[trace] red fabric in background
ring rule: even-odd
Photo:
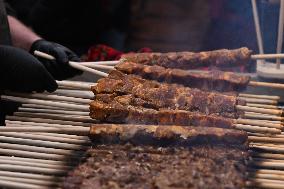
[[[122,54],[125,52],[119,51],[111,47],[104,45],[100,44],[95,46],[90,47],[87,54],[86,61],[103,61],[118,60],[120,59]],[[141,48],[138,52],[138,53],[147,52],[151,52],[153,51],[149,48]],[[127,52],[130,53],[134,53],[132,52]]]

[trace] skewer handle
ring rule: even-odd
[[[78,62],[69,61],[69,65],[74,68],[79,70],[88,72],[93,74],[102,76],[103,77],[107,77],[108,75],[107,73],[92,69],[82,65],[78,64]],[[37,56],[50,60],[54,60],[56,58],[48,54],[38,51],[34,51],[34,54]]]
[[[253,112],[272,115],[282,116],[283,112],[282,110],[272,109],[259,108],[246,106],[237,105],[236,108],[239,110],[249,112]]]
[[[3,132],[30,132],[28,133],[37,132],[43,132],[52,133],[67,134],[84,135],[88,136],[90,132],[90,128],[86,127],[69,127],[71,128],[63,127],[61,128],[57,127],[14,127],[10,126],[12,127],[0,127],[0,131]]]
[[[249,84],[251,86],[267,87],[273,88],[284,89],[284,84],[280,83],[276,83],[264,82],[250,81]]]
[[[284,58],[284,54],[282,53],[278,54],[259,54],[251,55],[251,58],[256,60],[259,59],[282,59]]]

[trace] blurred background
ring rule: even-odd
[[[85,54],[89,48],[98,44],[103,44],[123,52],[136,51],[147,46],[154,51],[164,52],[173,51],[200,51],[224,48],[230,49],[245,46],[257,53],[258,52],[251,4],[251,0],[140,0],[87,0],[83,1],[73,0],[62,0],[58,1],[52,0],[7,0],[11,7],[14,15],[44,38],[57,42],[70,48],[80,55]],[[268,53],[275,52],[276,44],[277,27],[279,11],[279,0],[267,1],[269,0],[258,0],[258,6],[264,40],[265,52]],[[246,68],[251,71],[254,68]]]

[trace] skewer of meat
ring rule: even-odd
[[[127,74],[133,74],[138,75],[146,79],[155,80],[160,82],[173,83],[181,84],[188,87],[197,88],[203,90],[209,91],[230,92],[238,92],[243,91],[249,86],[267,86],[272,85],[277,88],[284,86],[283,84],[277,84],[261,82],[250,81],[250,76],[238,74],[238,73],[218,71],[219,70],[211,71],[194,71],[178,69],[169,69],[156,65],[152,66],[134,63],[135,62],[122,62],[115,66],[116,69],[123,72]]]
[[[252,59],[268,59],[283,58],[284,56],[283,54],[262,54],[252,55],[252,51],[245,47],[231,50],[225,49],[215,50],[211,51],[199,52],[179,52],[157,53],[132,53],[126,54],[122,56],[122,60],[134,62],[143,64],[148,65],[157,65],[167,68],[192,69],[195,69],[205,67],[216,67],[221,69],[227,67],[232,67],[236,66],[245,65]]]
[[[221,65],[227,63],[225,62],[229,62],[229,63],[226,64],[234,64],[230,62],[243,62],[250,57],[246,57],[252,53],[246,48],[240,48],[242,49],[230,50],[217,50],[215,53],[214,51],[208,52],[202,52],[199,54],[205,54],[205,58],[211,54],[217,59],[212,62],[216,62],[215,64]],[[96,62],[83,62],[78,65],[74,62],[69,62],[70,66],[75,67],[73,68],[85,71],[86,71],[99,76],[105,77],[108,75],[104,72],[103,72],[87,67],[88,66],[92,67],[92,65]],[[249,85],[252,86],[268,87],[275,88],[284,89],[284,84],[276,83],[263,82],[249,81]],[[265,55],[251,55],[251,58],[258,59],[280,58],[284,58],[284,54],[267,54]],[[35,55],[40,57],[53,60],[54,58],[53,56],[37,51],[36,50]],[[165,67],[166,68],[181,68],[180,66],[173,64],[173,66],[171,67],[157,64],[157,65]],[[117,61],[116,63],[127,61],[134,62],[136,62],[131,59],[130,58],[126,59],[125,58],[120,61]],[[115,61],[111,61],[111,65],[115,65]],[[221,54],[224,53],[229,57],[225,57]],[[149,63],[149,65],[156,65],[156,64]],[[110,71],[113,68],[109,67]],[[101,61],[100,64],[104,65]],[[218,56],[220,56],[220,61],[218,57]],[[98,68],[97,64],[95,68]],[[140,63],[139,60],[138,63]],[[127,55],[130,56],[132,55]]]
[[[136,106],[130,102],[129,98],[132,98],[128,95],[124,96],[117,97],[110,101],[103,97],[97,97],[97,99],[103,99],[106,101],[94,100],[90,105],[90,116],[94,119],[98,120],[102,122],[112,123],[137,124],[143,124],[150,125],[148,124],[159,125],[178,125],[185,126],[208,127],[214,127],[244,130],[254,132],[263,132],[275,134],[280,133],[283,126],[282,124],[268,123],[255,120],[239,119],[234,119],[226,118],[218,116],[211,115],[207,115],[197,112],[192,112],[180,110],[174,110],[164,109],[156,110],[149,108],[145,108],[140,106]]]
[[[282,114],[282,111],[274,110],[263,109],[259,108],[247,107],[238,106],[238,109],[249,111],[255,112],[253,111],[264,113],[278,115]]]
[[[82,82],[72,81],[57,81],[58,84],[60,89],[57,90],[53,93],[66,96],[84,98],[89,99],[93,99],[93,93],[90,91],[92,86],[96,85],[97,83]],[[263,95],[247,94],[243,93],[239,93],[238,96],[245,100],[245,101],[249,103],[262,104],[277,105],[280,98],[279,96]],[[235,95],[235,93],[231,92],[230,93],[226,93],[226,94],[231,95]]]
[[[247,145],[247,134],[243,131],[239,131],[231,129],[226,129],[210,127],[200,128],[202,127],[178,126],[169,126],[163,125],[159,126],[153,125],[138,125],[128,124],[130,125],[122,124],[96,124],[90,127],[62,127],[64,128],[46,127],[1,127],[0,130],[1,133],[6,132],[44,132],[53,133],[70,134],[90,136],[93,141],[97,143],[102,142],[119,142],[123,143],[127,141],[132,142],[151,143],[153,142],[154,144],[166,142],[165,144],[174,145],[187,145],[194,141],[197,143],[203,143],[214,144],[223,143],[229,145]],[[172,138],[173,140],[169,140]]]
[[[168,68],[195,69],[205,67],[214,67],[221,68],[232,67],[242,65],[246,65],[251,59],[255,60],[260,59],[280,59],[284,58],[284,54],[257,54],[253,55],[251,50],[245,47],[241,47],[243,48],[228,50],[230,49],[223,49],[210,51],[198,52],[176,52],[160,53],[156,52],[152,53],[131,53],[122,55],[121,60],[117,61],[108,61],[94,62],[95,64],[104,65],[114,65],[120,62],[127,61],[135,61],[133,62],[149,65],[157,65],[162,66]],[[93,66],[93,62],[92,64],[87,62],[82,65],[89,66]]]
[[[213,91],[228,92],[237,91],[237,92],[245,90],[250,80],[250,77],[230,72],[215,71],[203,72],[193,72],[188,70],[176,69],[168,69],[161,66],[154,65],[152,66],[142,64],[138,64],[133,62],[124,62],[116,65],[115,68],[120,71],[127,74],[133,74],[138,75],[145,79],[155,80],[161,82],[181,84],[188,87],[202,89],[200,90]]]
[[[203,67],[216,67],[220,68],[225,67],[231,67],[243,65],[246,65],[252,55],[252,51],[247,48],[243,47],[243,48],[231,50],[225,49],[203,52],[196,52],[198,53],[190,52],[180,52],[158,53],[133,53],[122,55],[122,59],[129,61],[147,65],[158,65],[167,68],[191,69],[195,69]]]
[[[162,108],[167,108],[191,111],[198,111],[208,115],[213,114],[234,118],[238,118],[243,111],[247,111],[271,114],[282,115],[282,110],[276,110],[264,109],[258,108],[246,107],[244,101],[235,96],[224,95],[216,92],[207,92],[196,89],[193,89],[173,84],[164,84],[153,81],[146,80],[134,75],[126,75],[118,71],[112,71],[107,78],[100,79],[97,85],[91,88],[95,94],[105,93],[110,94],[116,94],[120,95],[125,94],[131,94],[149,102],[157,109]]]
[[[69,93],[74,91],[72,90],[65,90],[64,92],[64,96],[60,96],[45,94],[33,94],[11,93],[7,93],[1,97],[6,100],[11,100],[23,103],[24,109],[23,107],[23,112],[28,112],[38,110],[35,112],[39,113],[54,113],[54,110],[55,111],[61,114],[66,112],[71,113],[79,116],[88,114],[88,106],[83,104],[89,104],[94,97],[94,95],[91,97],[91,91],[87,93],[90,93],[86,96],[91,100],[74,97],[68,97]],[[148,102],[144,105],[147,107],[153,107],[157,106]],[[275,120],[282,120],[281,117],[275,116],[274,116],[270,119]],[[259,115],[257,115],[253,118],[263,119],[263,116]],[[69,102],[76,102],[76,106],[75,104],[71,106],[69,105],[71,104],[65,104],[68,103]],[[37,108],[48,108],[48,112],[46,110],[42,111]],[[26,106],[28,104],[24,104],[26,103],[33,103],[34,106]],[[66,109],[64,112],[57,110],[58,108],[63,109],[61,108]],[[142,103],[142,99],[141,98],[138,102],[136,99],[136,103]],[[65,103],[59,102],[61,103],[56,102],[59,100],[62,101],[62,100],[67,103]],[[101,95],[96,95],[96,99],[99,96],[103,96]],[[74,109],[79,110],[81,110],[76,112],[75,112]],[[121,101],[124,98],[120,98]],[[24,110],[26,107],[27,107],[27,110]],[[51,99],[55,101],[50,101]],[[64,120],[63,118],[62,116],[62,120]],[[71,118],[70,116],[70,120],[72,120]]]

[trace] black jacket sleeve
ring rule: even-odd
[[[17,17],[16,16],[16,12],[15,11],[10,5],[7,1],[4,1],[5,6],[7,14],[11,16]]]

